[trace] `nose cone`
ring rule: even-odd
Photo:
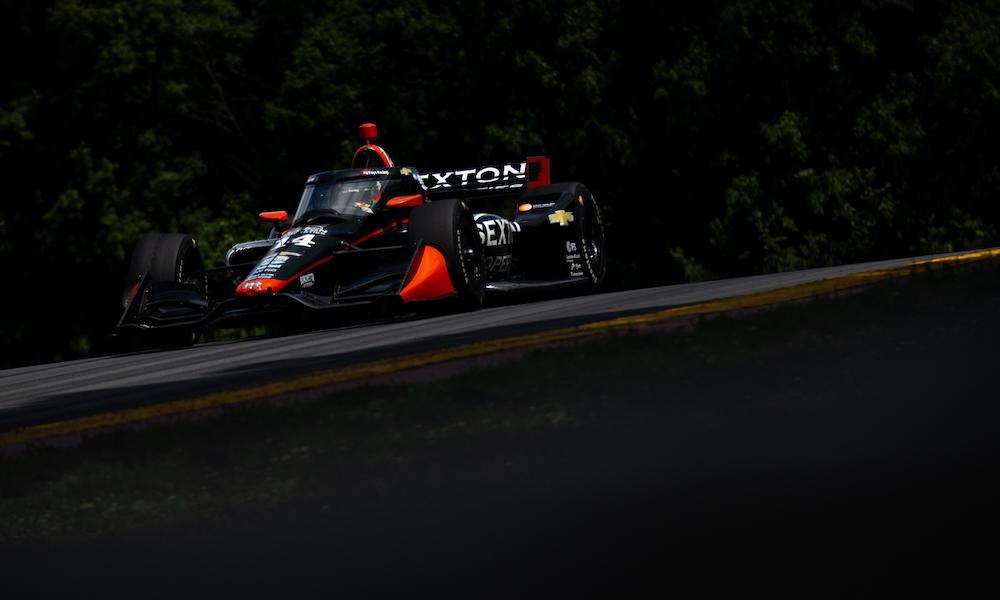
[[[289,280],[276,279],[272,278],[258,278],[254,279],[248,279],[244,281],[237,287],[236,291],[237,295],[244,296],[248,296],[271,295],[280,292],[289,282]]]

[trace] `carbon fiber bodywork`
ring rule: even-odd
[[[405,302],[446,299],[456,272],[424,290],[436,290],[431,295],[414,292],[411,281],[420,275],[427,242],[408,226],[411,212],[444,199],[461,205],[464,212],[483,207],[493,211],[474,214],[480,244],[473,250],[484,258],[485,272],[480,280],[488,292],[532,291],[598,284],[603,277],[603,231],[598,208],[588,190],[580,183],[548,185],[548,159],[534,157],[526,162],[421,174],[414,168],[392,166],[386,155],[386,165],[324,172],[309,176],[295,216],[278,210],[260,214],[275,226],[268,238],[240,243],[228,250],[223,265],[187,273],[178,267],[175,281],[152,281],[149,273],[131,273],[123,299],[124,309],[118,324],[118,330],[189,329],[196,331],[214,328],[255,325],[273,316],[296,312],[334,313],[338,310],[375,305],[394,307]],[[601,269],[594,270],[591,259],[599,255]],[[497,202],[505,203],[503,210],[496,210]],[[364,148],[382,150],[369,143]]]

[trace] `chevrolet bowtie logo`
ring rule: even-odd
[[[574,221],[574,215],[564,210],[558,210],[548,215],[549,222],[552,224],[558,224],[561,226],[568,226],[569,223]]]

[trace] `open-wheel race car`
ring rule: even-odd
[[[606,262],[602,217],[593,195],[581,182],[550,183],[548,158],[533,157],[521,162],[421,174],[413,167],[396,167],[384,149],[375,144],[377,133],[374,123],[360,126],[363,145],[356,151],[351,168],[317,173],[309,176],[294,215],[281,210],[260,213],[260,219],[273,225],[268,238],[238,243],[227,252],[223,266],[207,267],[194,239],[186,234],[147,234],[135,245],[122,298],[123,311],[116,330],[140,332],[163,345],[191,344],[207,329],[256,325],[275,313],[328,311],[376,303],[385,308],[443,306],[470,309],[482,305],[486,294],[596,286],[604,279]],[[473,212],[479,203],[508,208],[491,212]]]

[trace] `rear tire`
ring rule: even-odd
[[[519,262],[519,267],[529,280],[574,278],[594,289],[604,282],[606,271],[605,240],[603,222],[598,205],[588,188],[580,182],[566,182],[532,188],[520,197],[519,203],[533,204],[540,203],[548,207],[547,214],[565,211],[572,213],[572,220],[567,227],[554,226],[532,214],[530,224],[525,224],[520,238],[522,243],[515,245],[515,257]]]
[[[606,274],[606,258],[603,222],[599,209],[593,196],[587,188],[581,184],[576,191],[575,210],[576,238],[580,251],[584,273],[590,280],[590,285],[596,288],[603,282]]]
[[[439,249],[445,258],[451,280],[461,306],[472,309],[482,305],[485,295],[485,262],[479,234],[471,212],[465,204],[456,198],[438,201],[413,209],[410,214],[408,237],[411,244],[416,245],[422,241]]]

